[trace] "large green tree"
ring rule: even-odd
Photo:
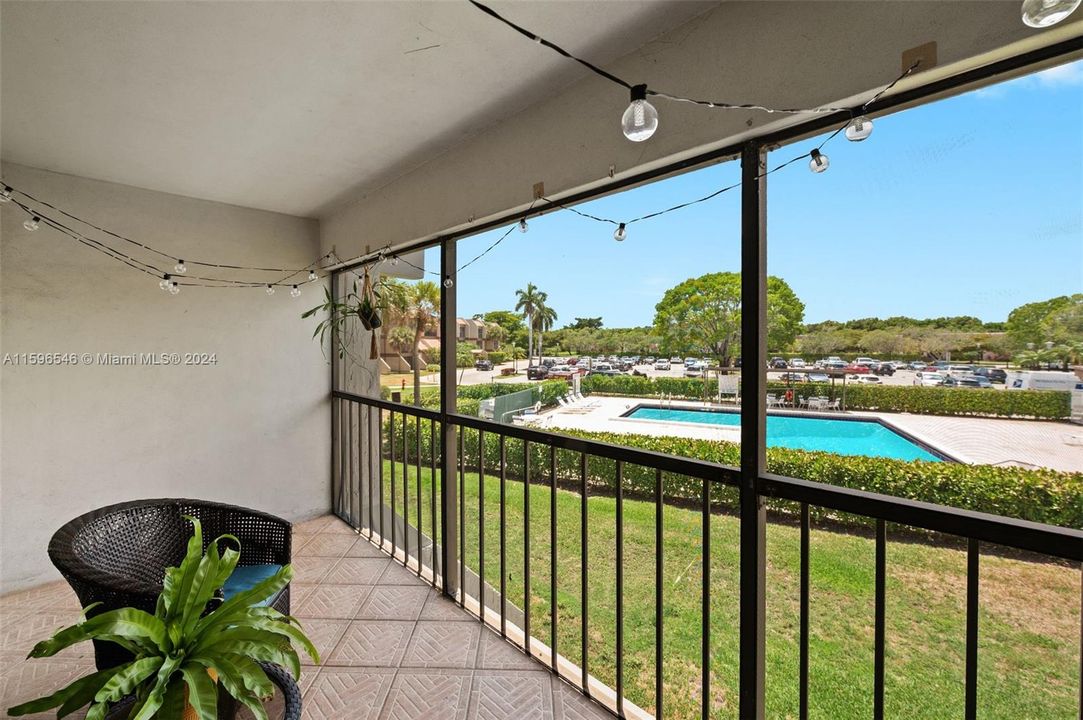
[[[1010,312],[1006,325],[1008,336],[1015,348],[1019,350],[1027,349],[1029,344],[1036,348],[1043,346],[1045,342],[1052,340],[1047,334],[1050,330],[1048,326],[1048,320],[1062,311],[1070,308],[1074,301],[1077,305],[1083,299],[1083,295],[1053,297],[1047,300],[1029,303],[1019,306]]]
[[[506,332],[505,341],[517,345],[524,345],[527,340],[527,332],[522,315],[511,310],[494,310],[474,317],[477,319],[481,319],[489,323],[494,323],[501,326]]]
[[[706,353],[715,357],[721,365],[728,366],[732,358],[740,353],[741,303],[741,275],[734,272],[720,272],[689,279],[668,290],[656,307],[654,325],[668,351]],[[802,328],[804,305],[784,280],[773,276],[768,278],[767,296],[768,344],[771,349],[780,350],[791,345]]]
[[[388,326],[389,338],[396,343],[403,343],[412,332],[412,365],[415,404],[421,405],[421,371],[423,367],[419,357],[419,348],[420,342],[426,331],[437,327],[440,315],[440,289],[435,283],[428,281],[420,281],[413,283],[398,281],[388,281],[385,286],[384,299],[386,303],[384,322]]]
[[[548,296],[533,283],[528,283],[526,288],[515,291],[517,300],[514,310],[522,314],[526,321],[528,332],[528,358],[532,358],[534,349],[533,336],[535,326],[534,317],[539,307],[543,306]]]

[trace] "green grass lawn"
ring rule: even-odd
[[[986,554],[982,556],[979,667],[979,718],[1077,718],[1080,664],[1080,569]],[[913,720],[963,717],[966,559],[965,550],[892,537],[889,526],[886,649],[886,716]],[[872,715],[874,541],[864,536],[814,527],[811,534],[810,653],[810,717],[836,720],[866,718]],[[664,714],[668,719],[699,717],[701,665],[702,515],[696,511],[666,505],[664,512],[663,614]],[[650,711],[654,708],[655,589],[654,504],[624,499],[624,686],[627,699]],[[767,539],[767,718],[797,718],[799,531],[794,525],[769,523]],[[737,717],[739,570],[739,520],[719,511],[710,519],[711,643],[711,717]],[[611,497],[588,497],[589,672],[611,686],[615,685],[616,592],[615,563],[616,501]],[[574,662],[581,663],[580,494],[557,490],[557,650]],[[531,628],[533,635],[548,643],[551,618],[550,491],[547,486],[530,486]],[[507,480],[507,584],[509,601],[523,608],[524,484]],[[500,583],[500,481],[488,473],[484,480],[485,579],[496,588]],[[470,472],[465,477],[466,563],[478,569],[480,477]],[[431,489],[429,473],[422,467],[420,486],[424,499],[423,531],[431,536],[428,500]],[[410,466],[410,523],[416,525],[417,472]],[[402,463],[396,469],[398,504],[401,513]],[[390,494],[390,469],[385,462],[385,491]]]

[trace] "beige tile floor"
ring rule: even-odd
[[[487,628],[391,559],[336,518],[328,516],[294,526],[294,566],[298,574],[291,588],[291,612],[299,619],[321,653],[321,666],[304,666],[301,681],[304,719],[395,720],[498,720],[603,720],[612,716]],[[0,708],[49,693],[93,668],[90,645],[72,648],[54,658],[23,661],[29,648],[52,631],[77,619],[78,608],[74,594],[62,582],[0,597]],[[56,717],[48,712],[31,718]]]

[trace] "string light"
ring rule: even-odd
[[[656,132],[658,125],[658,112],[646,99],[647,87],[644,83],[630,88],[630,104],[623,114],[621,121],[622,130],[626,138],[634,142],[642,142],[647,140]]]
[[[1064,20],[1078,8],[1083,0],[1024,0],[1021,10],[1022,20],[1027,26],[1035,28],[1043,28],[1052,26]]]
[[[443,286],[446,288],[452,288],[454,284],[453,279],[449,276],[443,280]]]
[[[311,282],[315,281],[318,277],[316,271],[314,270],[310,270],[308,274],[308,281]]]
[[[297,285],[293,285],[289,295],[294,298],[297,298],[301,296],[301,291]]]
[[[179,284],[175,281],[173,281],[170,286],[169,290],[170,294],[175,296],[180,293],[180,288]]]
[[[528,232],[528,227],[527,220],[524,218],[519,221],[519,229],[522,234]]]
[[[2,190],[0,190],[0,203],[6,203],[11,201],[12,197],[13,188],[9,186],[4,186]]]
[[[813,149],[809,154],[810,158],[809,166],[811,171],[818,174],[824,172],[829,166],[829,158],[817,149]]]
[[[845,133],[847,139],[853,142],[859,142],[865,140],[871,135],[873,128],[873,124],[871,120],[864,116],[859,116],[855,118],[846,126]]]
[[[625,240],[627,236],[626,227],[626,223],[620,222],[613,236],[616,241],[621,242]]]
[[[165,274],[159,284],[160,289],[164,291],[168,291],[171,287],[172,283],[170,274]]]
[[[174,265],[174,271],[179,274],[183,274],[186,273],[187,269],[183,259],[178,259],[177,265]]]
[[[28,231],[32,232],[38,230],[40,226],[40,217],[35,215],[23,222],[23,227]]]
[[[265,291],[268,296],[272,295],[275,293],[275,289],[273,285],[271,284],[267,284],[266,287]]]

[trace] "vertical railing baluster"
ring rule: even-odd
[[[485,560],[484,549],[485,529],[484,522],[485,518],[484,503],[484,431],[478,429],[478,474],[479,478],[478,485],[479,529],[479,557],[478,568],[479,588],[478,592],[479,610],[479,620],[484,626],[485,622]]]
[[[703,538],[701,606],[702,621],[701,658],[702,673],[701,680],[701,713],[703,718],[709,718],[711,701],[710,688],[710,552],[710,482],[706,479],[702,480],[702,528]]]
[[[551,652],[551,668],[555,674],[557,670],[557,622],[558,618],[557,597],[558,580],[557,571],[558,554],[557,549],[557,488],[556,465],[556,446],[551,444],[550,449],[549,467],[550,483],[550,538],[551,550],[550,561],[551,567],[550,590],[551,598],[550,602],[551,616],[550,640]]]
[[[799,641],[799,720],[808,720],[808,680],[809,658],[809,574],[810,528],[809,507],[807,503],[801,503],[800,556]]]
[[[432,572],[432,586],[436,588],[436,580],[438,572],[437,534],[436,505],[436,420],[430,417],[430,441],[429,445],[430,465],[430,520],[431,546],[430,561]]]
[[[417,550],[417,576],[421,578],[422,572],[424,544],[423,543],[423,502],[421,460],[421,415],[415,415],[415,474],[417,486],[416,499],[416,513],[417,517],[416,526]]]
[[[965,668],[965,720],[976,720],[977,716],[978,647],[979,600],[979,557],[980,545],[976,539],[970,538],[968,542],[967,557],[967,590]]]
[[[378,444],[378,457],[379,461],[378,470],[378,502],[380,548],[383,549],[385,544],[384,505],[384,471],[383,448],[383,408],[377,408],[378,424],[377,432]]]
[[[530,462],[529,441],[524,439],[523,443],[524,453],[523,477],[524,499],[524,650],[530,656],[530,634],[531,596],[530,573]]]
[[[588,499],[587,476],[587,454],[581,452],[579,461],[581,505],[581,651],[582,691],[589,696],[588,669],[589,650],[588,645],[589,636],[588,603]]]
[[[874,720],[884,720],[884,677],[885,655],[885,605],[886,583],[886,522],[879,518],[876,522],[875,570],[875,616],[874,639],[874,687],[873,710]]]
[[[354,453],[355,448],[354,431],[353,427],[354,409],[355,403],[350,400],[347,404],[347,429],[348,445],[347,449],[348,463],[349,491],[344,496],[346,500],[346,506],[348,509],[349,521],[352,528],[359,524],[359,519],[355,516],[353,511],[354,505],[355,470]]]
[[[377,408],[368,405],[367,419],[368,437],[369,453],[368,451],[369,463],[368,481],[366,491],[368,510],[368,537],[370,542],[374,535],[373,497],[375,489],[376,468],[375,467],[376,463],[382,462],[378,455],[378,448],[375,454],[372,452],[371,441],[373,434],[373,416]]]
[[[663,529],[663,478],[661,469],[656,469],[655,506],[655,543],[656,547],[655,572],[655,679],[655,719],[660,720],[663,716],[663,564],[663,546],[664,542]]]
[[[391,553],[394,559],[397,546],[396,511],[396,491],[395,484],[396,476],[395,453],[395,414],[392,410],[389,414],[389,454],[390,476],[390,507],[391,537]]]
[[[402,510],[404,551],[403,558],[403,565],[408,568],[410,544],[410,538],[409,511],[410,507],[408,490],[409,484],[408,431],[408,413],[402,412],[402,452],[403,476],[402,480],[403,488],[403,506]]]
[[[616,491],[616,608],[616,701],[618,716],[624,717],[623,666],[623,535],[623,462],[617,459],[615,473]]]
[[[466,600],[466,572],[465,555],[466,551],[465,534],[465,454],[464,450],[465,444],[465,428],[461,428],[458,434],[458,459],[459,493],[458,503],[459,517],[459,588],[460,606],[465,608]]]
[[[499,461],[500,497],[500,597],[501,637],[507,638],[506,619],[507,604],[506,571],[506,437],[503,433],[499,435]]]

